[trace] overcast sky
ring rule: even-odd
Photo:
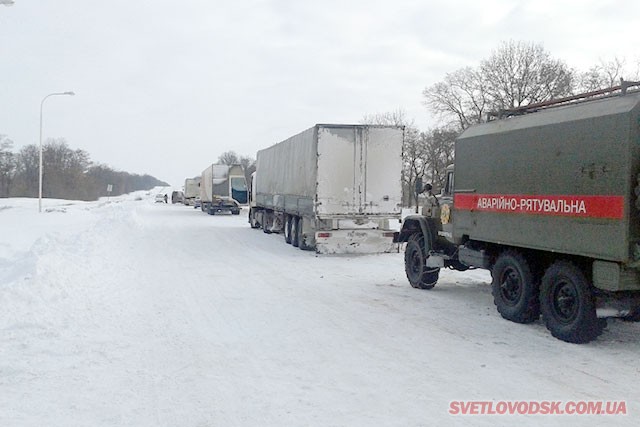
[[[634,71],[639,55],[640,1],[636,0],[485,0],[481,1],[377,0],[180,0],[15,0],[13,7],[0,6],[0,132],[14,141],[14,152],[24,145],[38,143],[40,101],[51,92],[75,91],[76,97],[50,97],[44,104],[44,138],[65,138],[71,148],[89,151],[92,160],[132,173],[148,173],[179,188],[187,177],[197,175],[227,150],[254,157],[258,151],[319,123],[357,123],[367,114],[403,109],[423,131],[436,123],[423,104],[422,89],[442,80],[445,74],[466,66],[475,67],[504,41],[512,40],[541,43],[548,52],[579,70],[585,70],[603,59],[624,58]]]

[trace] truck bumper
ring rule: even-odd
[[[394,231],[388,230],[373,230],[359,229],[357,230],[342,230],[316,231],[315,235],[316,245],[316,252],[323,254],[366,254],[398,252],[398,245],[393,242],[394,235]]]

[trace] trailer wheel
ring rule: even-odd
[[[260,228],[260,225],[256,218],[256,215],[255,210],[251,209],[249,213],[249,220],[251,228],[255,229]]]
[[[408,279],[412,287],[419,289],[431,289],[435,286],[439,276],[439,268],[426,268],[426,260],[428,257],[428,248],[425,248],[423,235],[420,233],[416,233],[409,238],[405,252],[405,271]]]
[[[262,218],[263,218],[262,225],[263,232],[267,234],[271,234],[272,233],[271,228],[273,224],[273,217],[272,212],[264,210]]]
[[[290,221],[291,223],[291,242],[292,246],[297,247],[299,247],[300,237],[300,233],[299,226],[300,218],[296,216],[292,216]]]
[[[571,262],[559,261],[550,266],[543,276],[540,293],[541,312],[546,326],[553,336],[564,341],[574,343],[586,343],[598,337],[602,332],[604,325],[597,317],[594,297],[590,283],[581,270]]]
[[[284,237],[285,241],[288,245],[292,243],[291,232],[292,234],[292,216],[285,213],[284,218]]]
[[[505,251],[498,258],[492,270],[492,293],[497,310],[503,318],[518,323],[532,323],[540,317],[539,286],[535,280],[528,263],[523,255],[514,251]]]

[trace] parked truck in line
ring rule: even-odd
[[[252,175],[251,184],[249,222],[253,228],[262,228],[265,233],[283,233],[285,242],[297,247],[322,253],[370,253],[395,251],[396,247],[393,242],[394,230],[398,230],[401,211],[401,183],[403,128],[387,126],[319,124],[303,132],[257,153],[256,172]]]
[[[179,203],[184,204],[184,195],[183,191],[182,191],[174,190],[176,191],[172,191],[171,198],[172,204],[176,204]]]
[[[201,177],[197,176],[199,177],[189,178],[185,179],[184,192],[184,204],[190,206],[194,206],[196,198],[200,196],[200,183]]]
[[[489,269],[492,275],[492,295],[498,311],[506,319],[520,323],[534,322],[541,316],[552,335],[567,342],[586,343],[600,335],[608,317],[621,317],[636,321],[640,315],[640,92],[628,89],[639,84],[624,82],[614,88],[503,112],[502,118],[470,127],[457,140],[455,146],[455,166],[448,171],[446,185],[439,196],[432,195],[430,185],[422,214],[406,217],[396,240],[407,243],[404,258],[406,274],[412,287],[427,289],[435,287],[441,267],[462,270],[474,267]]]
[[[233,165],[219,164],[212,164],[203,171],[201,175],[200,186],[200,194],[201,210],[211,215],[227,213],[238,215],[242,205],[246,205],[248,200],[248,192],[246,180],[243,167],[238,164]]]

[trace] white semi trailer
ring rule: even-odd
[[[302,249],[314,250],[319,253],[365,253],[388,252],[395,250],[393,236],[401,218],[402,194],[401,174],[404,131],[402,127],[362,125],[337,125],[319,124],[303,132],[257,153],[256,170],[251,179],[249,222],[253,228],[261,228],[267,233],[282,232],[286,242]]]
[[[184,204],[192,207],[195,203],[195,199],[200,196],[200,183],[201,177],[196,177],[192,178],[188,178],[185,180],[184,191]]]

